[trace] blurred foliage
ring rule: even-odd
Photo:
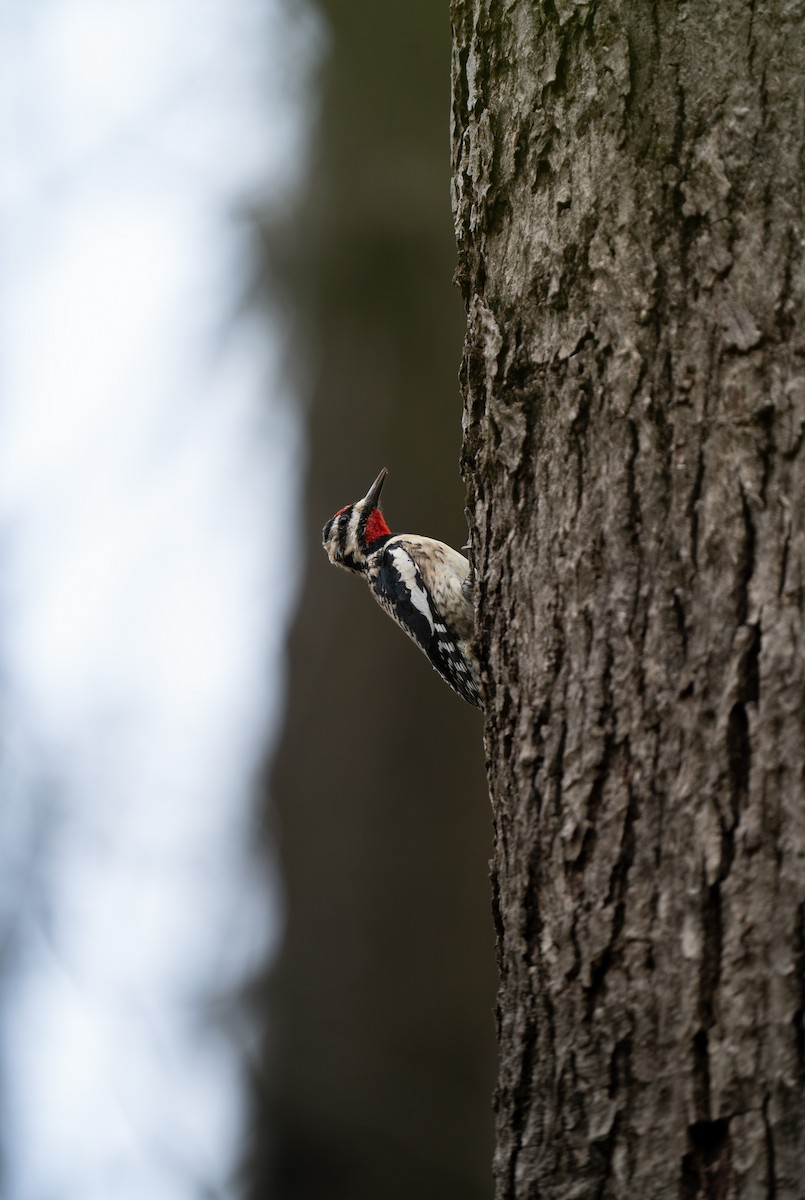
[[[252,1196],[274,1200],[396,1200],[488,1197],[491,1191],[494,964],[487,870],[491,838],[480,715],[451,694],[412,645],[376,607],[360,582],[329,566],[320,547],[321,525],[336,509],[362,495],[382,465],[391,468],[383,503],[391,527],[429,533],[460,547],[467,538],[458,465],[461,408],[457,380],[465,318],[453,280],[455,253],[449,198],[449,91],[450,33],[447,7],[428,0],[320,0],[332,41],[321,84],[321,121],[308,195],[282,240],[289,285],[301,318],[291,356],[309,397],[309,461],[304,528],[306,560],[300,606],[289,648],[289,705],[283,739],[266,792],[268,822],[278,831],[287,902],[287,933],[283,957],[267,989],[270,1035],[258,1083]]]

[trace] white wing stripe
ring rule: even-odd
[[[421,584],[416,565],[408,553],[402,547],[394,547],[390,552],[396,568],[409,591],[411,603],[427,620],[432,633],[434,629],[434,624],[428,597]]]

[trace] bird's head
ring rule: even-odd
[[[350,571],[361,573],[366,569],[367,556],[380,540],[391,535],[379,506],[380,494],[388,471],[385,467],[377,477],[364,498],[339,510],[327,523],[323,530],[322,543],[331,563]]]

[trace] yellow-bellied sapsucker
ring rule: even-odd
[[[379,508],[380,495],[387,471],[384,467],[364,498],[339,510],[323,529],[323,546],[332,564],[363,576],[379,604],[401,626],[427,656],[435,670],[467,702],[481,707],[478,664],[473,651],[474,615],[469,563],[465,557],[442,542],[420,535],[392,534]]]

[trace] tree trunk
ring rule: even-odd
[[[803,618],[805,475],[805,375],[803,327],[803,4],[797,0],[697,0],[676,4],[643,0],[454,0],[454,205],[468,327],[464,364],[465,466],[479,585],[479,643],[485,666],[487,760],[496,826],[494,889],[500,965],[496,1197],[799,1200],[805,1195],[805,629]]]

